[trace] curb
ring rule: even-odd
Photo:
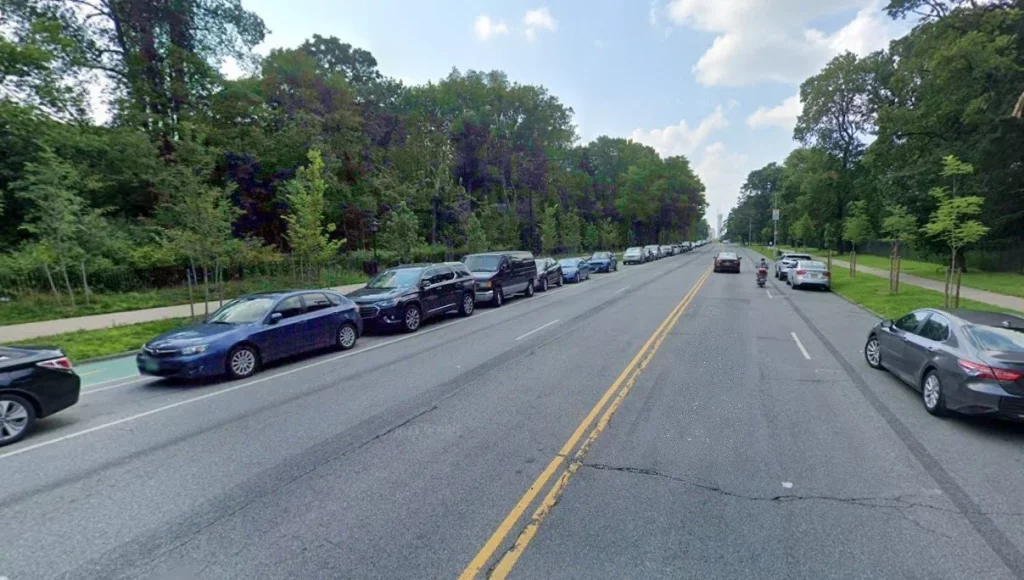
[[[140,349],[135,349],[135,350],[85,359],[73,362],[77,365],[99,362],[132,356],[138,353]]]

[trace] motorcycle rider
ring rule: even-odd
[[[768,264],[765,258],[763,256],[755,269],[755,276],[757,280],[759,285],[762,284],[761,280],[762,278],[766,279],[768,270]]]

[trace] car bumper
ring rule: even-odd
[[[946,389],[946,405],[950,410],[967,415],[988,415],[1010,420],[1024,422],[1024,397],[1007,392],[998,382],[987,381],[969,381],[961,384],[955,389]]]
[[[494,297],[494,290],[481,290],[477,289],[476,294],[475,301],[479,303],[492,301]]]
[[[40,382],[26,391],[35,396],[40,406],[39,418],[48,416],[72,406],[78,402],[81,390],[81,379],[76,373],[57,370],[49,370],[44,377],[40,377]]]
[[[794,276],[793,279],[793,284],[801,286],[818,286],[824,288],[830,288],[830,278],[813,278]]]
[[[611,266],[610,262],[605,264],[595,264],[591,266],[593,272],[610,272]]]
[[[399,311],[398,306],[382,308],[376,306],[372,304],[359,304],[359,312],[364,328],[389,328],[397,326],[403,323],[403,313]]]
[[[219,376],[225,372],[224,358],[222,354],[212,353],[205,353],[200,355],[171,357],[154,357],[144,353],[139,353],[136,357],[137,368],[141,374],[160,377],[190,379]]]

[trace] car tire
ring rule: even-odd
[[[562,287],[564,283],[564,279],[562,274],[560,273],[559,272],[558,278],[556,282],[556,286],[558,287]]]
[[[929,370],[925,375],[922,381],[922,401],[925,407],[926,411],[934,416],[942,416],[946,414],[945,400],[938,374],[933,370]]]
[[[2,393],[0,397],[0,447],[21,441],[34,427],[36,419],[35,409],[27,400],[11,393]]]
[[[882,370],[883,368],[881,357],[880,343],[876,335],[871,335],[865,345],[864,350],[865,360],[871,368],[878,370]]]
[[[244,379],[250,377],[258,370],[259,364],[259,356],[257,351],[253,347],[246,345],[238,345],[231,349],[226,359],[226,370],[228,375],[233,379]]]
[[[493,290],[493,297],[491,301],[492,305],[497,308],[502,306],[504,302],[504,296],[503,291],[500,286],[496,286]]]
[[[613,268],[613,271],[617,272],[618,268],[617,267],[617,262]]]
[[[414,305],[408,305],[403,311],[403,330],[408,333],[416,332],[422,323],[422,313],[419,307],[413,304]]]
[[[548,289],[548,282],[546,274],[541,280],[541,285],[540,290],[545,293]]]
[[[342,350],[343,351],[352,349],[355,345],[358,339],[358,332],[356,326],[351,323],[345,323],[339,327],[336,344],[338,350]]]
[[[475,309],[475,296],[470,292],[465,292],[462,297],[459,309],[459,315],[463,317],[467,317],[471,315]]]
[[[534,296],[535,291],[534,287],[535,281],[531,279],[528,283],[525,293],[525,296],[528,298]]]

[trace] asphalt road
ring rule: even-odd
[[[1024,509],[1019,506],[1024,428],[1002,423],[933,418],[924,412],[917,393],[864,363],[860,350],[873,317],[830,293],[756,287],[746,264],[743,275],[709,274],[713,246],[560,289],[427,326],[414,335],[368,336],[349,354],[328,353],[275,366],[247,381],[182,386],[145,378],[89,385],[78,407],[41,422],[34,436],[0,451],[0,575],[15,580],[40,578],[451,578],[474,573],[525,578],[1024,578]]]

